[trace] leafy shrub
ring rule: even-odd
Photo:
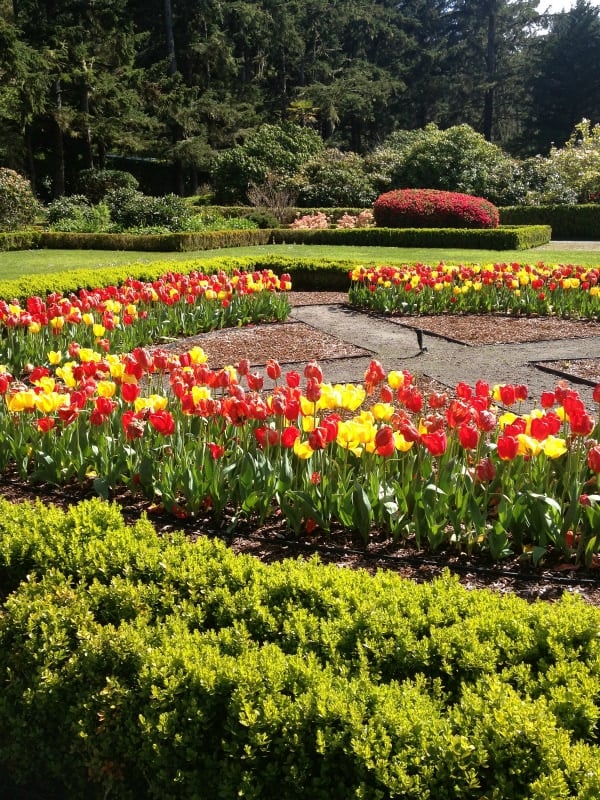
[[[558,203],[589,203],[594,195],[600,194],[600,123],[592,126],[589,120],[585,119],[574,127],[570,137],[563,148],[552,147],[547,158],[536,157],[525,162],[529,172],[531,189],[526,200],[531,204],[536,205]]]
[[[125,188],[112,190],[105,196],[105,202],[109,208],[112,221],[118,230],[139,230],[156,232],[165,231],[181,231],[188,230],[192,220],[192,211],[184,199],[173,194],[162,196],[148,196],[134,189]]]
[[[508,205],[521,202],[527,191],[519,162],[509,156],[499,147],[485,140],[483,136],[465,124],[442,130],[432,123],[421,130],[413,132],[397,132],[381,146],[383,151],[378,157],[376,151],[367,162],[374,174],[374,178],[380,186],[388,180],[387,188],[431,188],[480,196],[498,204]]]
[[[99,203],[105,196],[110,191],[117,189],[137,189],[139,185],[138,181],[131,173],[121,170],[95,169],[87,169],[79,171],[78,180],[78,187],[80,192],[92,203]]]
[[[263,185],[269,173],[290,177],[312,157],[322,150],[323,146],[320,136],[313,130],[289,123],[281,125],[264,124],[247,135],[243,143],[218,153],[214,159],[211,170],[211,180],[214,186],[217,202],[228,202],[245,201],[249,187]]]
[[[301,207],[320,206],[370,206],[377,193],[365,168],[365,162],[359,154],[334,149],[327,149],[306,163],[292,182],[298,188],[298,203]]]
[[[245,215],[245,218],[255,223],[259,229],[271,229],[279,227],[280,223],[277,217],[269,211],[256,209],[258,210],[249,213]]]
[[[0,167],[0,229],[11,230],[34,222],[39,209],[38,203],[33,194],[30,182],[13,170]]]
[[[110,230],[110,213],[108,207],[104,204],[92,205],[84,195],[71,195],[56,199],[47,207],[46,218],[52,230],[67,232],[92,233]]]
[[[499,225],[499,211],[493,204],[483,198],[459,193],[436,190],[405,189],[392,191],[379,196],[374,205],[374,215],[376,223],[379,227],[406,228],[493,228]]]

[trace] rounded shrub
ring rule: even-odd
[[[375,202],[373,210],[376,225],[380,227],[403,228],[496,228],[499,223],[499,213],[497,207],[483,198],[460,193],[426,189],[398,189],[380,195]]]
[[[148,196],[134,189],[124,188],[109,191],[106,196],[105,201],[110,210],[111,220],[119,230],[146,229],[165,230],[175,232],[189,229],[193,214],[191,209],[184,199],[173,194],[162,196]]]
[[[78,177],[78,186],[80,193],[86,197],[91,203],[98,203],[105,197],[108,192],[117,189],[130,189],[134,190],[138,188],[139,184],[138,180],[129,172],[121,170],[97,169],[86,169],[80,171]]]
[[[0,229],[9,230],[15,229],[23,225],[32,224],[35,220],[39,207],[28,180],[15,171],[7,168],[0,168]]]

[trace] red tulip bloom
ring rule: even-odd
[[[518,401],[523,401],[527,400],[528,394],[528,389],[526,385],[522,384],[518,384],[514,386],[515,390],[515,396]]]
[[[134,440],[142,437],[144,433],[144,420],[133,411],[127,411],[123,413],[121,421],[126,437],[128,441]]]
[[[421,440],[424,445],[431,455],[437,457],[442,455],[445,453],[447,446],[447,438],[444,430],[440,430],[435,432],[421,435]]]
[[[321,450],[325,448],[327,444],[327,432],[326,428],[319,426],[310,431],[308,435],[308,443],[312,450]]]
[[[174,434],[175,428],[175,422],[170,412],[164,409],[162,409],[155,412],[149,412],[148,419],[153,428],[159,433],[166,436]]]
[[[300,374],[296,371],[288,371],[285,375],[286,385],[290,388],[297,388],[300,384]]]
[[[264,382],[264,378],[260,374],[255,372],[256,373],[248,373],[246,376],[246,380],[248,387],[251,391],[259,391],[263,388]]]
[[[482,483],[492,481],[496,475],[496,468],[492,461],[489,457],[483,457],[478,463],[475,468],[475,477],[477,482]]]
[[[476,422],[478,429],[484,432],[490,432],[495,428],[497,421],[495,414],[487,409],[477,412]]]
[[[267,426],[262,426],[254,430],[255,437],[261,449],[264,449],[268,446],[275,446],[279,440],[278,432],[274,429]]]
[[[497,450],[499,458],[503,460],[513,460],[518,454],[519,443],[516,437],[508,435],[501,435],[497,441]]]
[[[504,405],[509,406],[513,405],[517,399],[515,388],[512,384],[506,384],[499,387],[499,392],[501,401]]]
[[[337,437],[340,418],[338,414],[330,414],[322,420],[321,425],[326,431],[327,443],[334,441]]]
[[[393,430],[390,426],[384,425],[377,432],[375,436],[375,446],[377,454],[378,454],[384,457],[390,457],[395,451],[395,443]]]
[[[121,386],[121,394],[123,398],[126,402],[134,402],[139,396],[140,392],[140,388],[137,383],[123,383]]]
[[[404,439],[408,442],[417,442],[420,438],[420,434],[417,428],[408,420],[402,420],[399,424],[398,428]]]
[[[305,390],[305,395],[308,400],[315,403],[320,399],[322,391],[321,387],[321,383],[314,378],[309,378]]]
[[[600,473],[600,445],[594,445],[588,452],[588,465],[591,470],[596,473]]]
[[[282,431],[281,438],[281,444],[288,449],[293,447],[295,442],[300,436],[300,431],[297,427],[293,426],[289,426]]]
[[[208,445],[213,460],[217,460],[223,456],[225,452],[225,448],[221,445],[211,442]]]
[[[585,411],[579,414],[570,415],[569,419],[571,431],[574,435],[587,436],[593,431],[595,424],[593,418]]]
[[[455,389],[455,393],[457,397],[463,400],[468,400],[472,397],[473,392],[472,388],[466,383],[461,381],[457,385]]]
[[[475,393],[477,397],[489,399],[490,395],[490,387],[488,383],[482,380],[478,380],[475,387]]]
[[[5,394],[8,390],[9,387],[12,380],[12,376],[7,373],[0,373],[0,394]]]
[[[272,380],[278,380],[281,375],[281,368],[277,360],[272,359],[268,359],[266,363],[266,370],[268,377]]]
[[[392,403],[394,399],[394,393],[390,386],[386,385],[382,385],[380,388],[380,398],[381,402],[386,403]]]
[[[476,450],[479,440],[479,433],[476,427],[475,428],[472,424],[462,423],[458,429],[458,435],[461,446],[465,449],[470,450]]]
[[[555,404],[556,400],[555,393],[551,391],[542,391],[540,398],[540,402],[543,409],[551,408]]]
[[[320,384],[323,380],[323,374],[321,369],[316,361],[312,361],[305,365],[304,373],[304,377],[310,380],[314,380]]]
[[[540,442],[545,440],[550,434],[550,425],[544,416],[540,418],[533,418],[530,427],[531,436]]]
[[[600,384],[596,384],[593,390],[593,394],[592,394],[594,402],[600,404]]]
[[[37,426],[39,431],[45,433],[51,431],[55,426],[55,422],[54,418],[48,417],[42,417],[37,420]]]

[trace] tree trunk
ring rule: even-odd
[[[167,45],[168,64],[167,69],[167,74],[170,78],[177,72],[177,67],[174,32],[173,25],[173,16],[171,0],[164,0],[164,6],[165,26]]]
[[[62,90],[60,78],[57,78],[54,85],[56,95],[57,113],[52,119],[54,134],[54,152],[55,158],[53,188],[53,198],[62,197],[65,193],[65,169],[64,148],[63,133],[60,121],[60,114],[62,107]]]
[[[493,126],[495,91],[496,69],[496,17],[497,11],[496,2],[491,2],[488,19],[487,38],[486,67],[486,88],[484,102],[483,135],[487,141],[491,141],[492,137]]]

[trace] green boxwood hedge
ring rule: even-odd
[[[297,244],[368,246],[411,247],[438,247],[501,250],[522,250],[549,243],[552,229],[546,225],[531,226],[502,226],[498,228],[480,230],[445,228],[376,228],[294,230],[288,229],[278,229],[271,232],[273,243]]]
[[[243,797],[264,800],[413,798],[526,800],[592,800],[600,796],[600,773],[597,734],[600,688],[600,611],[569,595],[555,604],[529,604],[513,596],[464,589],[449,575],[420,586],[388,572],[370,574],[294,560],[267,566],[249,556],[236,556],[220,542],[201,537],[194,545],[179,535],[160,539],[146,519],[127,527],[117,507],[95,499],[61,511],[38,504],[18,506],[0,499],[0,788],[7,797],[26,790],[57,799],[100,798],[182,800]]]
[[[502,225],[550,225],[552,229],[552,239],[557,240],[588,240],[593,241],[600,240],[600,204],[573,205],[519,206],[500,208],[500,221]]]

